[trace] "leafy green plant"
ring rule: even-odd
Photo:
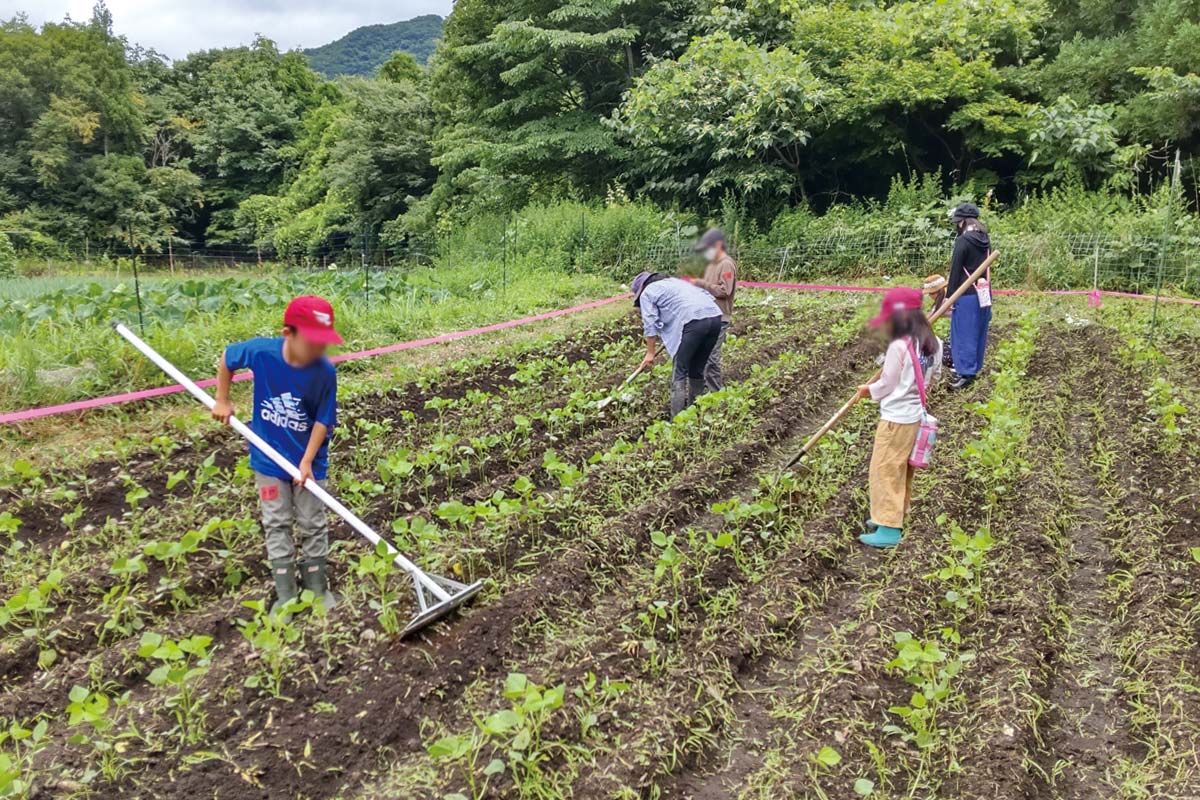
[[[972,653],[964,652],[951,657],[944,651],[936,640],[918,640],[908,632],[897,632],[894,637],[897,656],[886,665],[902,673],[906,682],[916,687],[907,705],[893,706],[888,710],[902,719],[908,728],[891,725],[885,726],[885,731],[896,735],[922,749],[929,749],[936,745],[942,732],[938,724],[938,712],[952,692],[951,682],[974,657]]]
[[[949,552],[941,554],[944,566],[925,577],[929,579],[936,579],[948,585],[944,597],[943,604],[960,612],[972,607],[982,609],[985,604],[983,596],[983,569],[987,553],[995,543],[987,528],[981,528],[973,535],[969,535],[956,523],[941,515],[938,520],[939,524],[948,524],[950,529],[946,537]]]
[[[247,677],[244,684],[248,688],[262,688],[274,698],[282,698],[282,687],[284,678],[290,668],[294,668],[297,656],[302,652],[303,638],[301,628],[293,622],[295,615],[313,608],[323,608],[320,603],[314,606],[311,592],[305,590],[299,598],[295,598],[277,613],[272,613],[268,603],[260,600],[242,602],[243,606],[255,612],[252,619],[240,622],[242,634],[258,654],[265,669]]]
[[[581,729],[580,734],[582,739],[587,739],[600,720],[600,714],[605,707],[629,691],[630,685],[623,681],[614,681],[606,677],[601,681],[594,672],[589,671],[581,685],[571,691],[579,703],[577,714]]]
[[[1181,447],[1183,431],[1179,419],[1189,411],[1179,398],[1180,391],[1165,378],[1159,375],[1145,391],[1144,395],[1151,410],[1157,419],[1164,436],[1161,447],[1166,451],[1175,451]]]
[[[109,574],[117,578],[117,582],[106,592],[100,603],[100,609],[108,614],[98,631],[99,640],[103,643],[111,636],[124,637],[142,629],[147,612],[134,590],[136,582],[148,572],[143,556],[120,557],[114,560],[109,570]]]
[[[15,487],[20,488],[23,494],[33,494],[44,488],[46,484],[41,472],[26,459],[17,459],[6,465],[0,465],[0,487]]]
[[[36,755],[50,744],[48,720],[40,719],[30,728],[15,720],[9,722],[7,728],[0,730],[0,798],[12,798],[16,800],[25,800],[34,796],[34,768]]]
[[[117,744],[118,736],[114,735],[115,724],[108,714],[113,704],[119,707],[128,703],[128,694],[113,700],[104,693],[76,685],[69,692],[69,703],[66,708],[68,727],[80,730],[70,736],[68,741],[72,744],[90,747],[97,759],[100,773],[108,782],[117,781],[124,773],[126,768]],[[85,775],[84,784],[89,782],[89,775]]]
[[[199,498],[206,487],[214,480],[218,477],[221,471],[219,466],[216,465],[216,454],[214,453],[208,456],[198,465],[193,474],[193,480],[192,485],[194,498]]]
[[[22,521],[20,518],[16,517],[8,511],[4,511],[0,513],[0,534],[6,535],[11,539],[21,527]]]
[[[137,652],[138,656],[155,664],[147,679],[152,685],[165,688],[171,693],[165,704],[172,711],[178,724],[177,731],[182,742],[188,745],[198,741],[203,732],[202,700],[196,693],[196,684],[208,671],[211,661],[208,650],[213,638],[205,635],[194,635],[177,641],[169,639],[156,632],[148,631],[142,635]]]
[[[542,467],[546,472],[557,480],[562,489],[569,492],[583,479],[585,473],[580,469],[569,463],[562,461],[553,450],[547,450],[543,457]]]
[[[125,485],[127,490],[125,494],[125,503],[129,506],[131,510],[136,510],[141,502],[150,496],[150,492],[131,478],[126,478]]]
[[[556,746],[543,741],[542,733],[546,724],[555,711],[562,707],[565,697],[565,685],[548,688],[538,685],[522,673],[509,673],[502,695],[509,700],[510,706],[476,721],[476,730],[469,733],[440,738],[428,746],[427,751],[436,761],[456,766],[465,779],[472,798],[484,798],[490,780],[497,775],[507,773],[514,783],[520,796],[532,796],[531,788],[540,785],[543,777],[542,765],[550,759]],[[483,782],[478,781],[476,768],[486,747],[492,747],[494,755],[482,770]]]
[[[55,634],[48,623],[55,608],[53,598],[61,592],[65,573],[56,567],[35,584],[22,587],[0,607],[0,628],[12,625],[20,626],[22,635],[35,640],[39,648],[38,664],[43,670],[53,664],[57,657],[57,652],[50,646]]]
[[[169,596],[177,608],[186,607],[193,602],[186,588],[186,583],[189,576],[188,562],[191,557],[203,551],[203,545],[208,537],[203,530],[193,530],[186,533],[177,540],[155,541],[146,543],[143,547],[143,553],[166,566],[166,573],[160,577],[156,592],[159,597]]]
[[[372,585],[374,592],[369,602],[371,608],[375,611],[381,628],[390,635],[398,634],[402,627],[397,611],[399,592],[390,579],[399,570],[385,542],[380,542],[373,552],[364,553],[353,564],[354,573],[361,578],[366,578]]]

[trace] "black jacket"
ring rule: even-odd
[[[960,234],[955,241],[948,278],[947,296],[952,295],[969,276],[986,258],[990,251],[990,241],[987,232],[972,229]],[[963,295],[975,295],[976,291],[973,285],[965,291]]]

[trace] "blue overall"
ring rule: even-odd
[[[982,370],[989,327],[992,316],[992,307],[980,308],[977,295],[969,294],[963,296],[954,304],[951,322],[951,333],[950,337],[951,351],[955,373],[964,376],[975,376]]]

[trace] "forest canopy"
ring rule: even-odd
[[[394,23],[363,26],[328,44],[302,51],[312,68],[326,77],[333,78],[345,75],[371,77],[397,51],[408,53],[421,64],[427,63],[441,34],[443,19],[436,15],[426,15]]]
[[[1160,184],[1178,148],[1192,196],[1200,136],[1200,4],[1183,0],[875,0],[744,0],[728,4],[704,0],[458,0],[427,66],[399,52],[371,75],[327,80],[298,52],[282,52],[266,37],[244,47],[202,51],[173,62],[113,35],[111,13],[100,3],[89,20],[32,26],[20,16],[0,24],[0,225],[19,247],[77,247],[85,240],[153,249],[172,241],[252,244],[299,256],[369,228],[393,245],[453,229],[464,220],[564,198],[587,202],[614,196],[646,199],[664,208],[711,215],[731,199],[763,221],[797,206],[819,211],[839,202],[885,197],[895,177],[931,176],[948,192],[1007,201],[1060,187],[1135,196]]]

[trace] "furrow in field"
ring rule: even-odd
[[[1108,523],[1120,499],[1103,490],[1104,473],[1111,467],[1106,451],[1110,429],[1127,427],[1131,420],[1105,419],[1102,398],[1125,382],[1121,379],[1102,375],[1102,366],[1113,358],[1109,338],[1095,329],[1061,338],[1056,342],[1070,354],[1070,367],[1057,388],[1062,414],[1063,485],[1067,503],[1061,538],[1066,574],[1055,600],[1062,647],[1047,669],[1047,686],[1041,691],[1049,707],[1034,757],[1032,796],[1054,800],[1079,800],[1123,796],[1119,776],[1121,761],[1139,757],[1139,747],[1132,737],[1122,687],[1124,675],[1117,644],[1120,620],[1109,590],[1109,576],[1118,570]]]
[[[781,396],[781,402],[766,409],[754,443],[735,445],[714,462],[673,475],[672,488],[657,500],[605,523],[586,540],[562,544],[552,558],[532,563],[539,571],[527,581],[511,588],[490,605],[475,609],[459,623],[439,629],[430,639],[428,649],[415,647],[389,648],[383,660],[369,670],[367,687],[349,694],[344,686],[336,691],[339,718],[353,719],[378,733],[370,747],[348,743],[345,730],[322,730],[296,747],[310,746],[327,763],[339,765],[336,772],[301,773],[276,759],[252,755],[238,762],[268,784],[325,798],[342,786],[355,786],[378,764],[378,747],[404,751],[422,747],[418,720],[438,717],[440,709],[451,706],[466,684],[483,675],[499,675],[522,650],[518,632],[531,621],[557,613],[589,608],[595,600],[589,588],[597,574],[636,556],[643,547],[644,531],[653,527],[682,524],[693,514],[702,513],[711,492],[696,487],[726,487],[736,484],[776,440],[785,435],[803,413],[819,406],[824,391],[842,384],[838,370],[845,370],[862,357],[858,346],[834,358],[834,363],[813,367],[825,371],[822,379],[796,382],[806,389]],[[164,783],[161,776],[139,789],[151,793],[169,786],[210,784],[225,766],[212,764],[190,768],[179,784]],[[279,709],[278,723],[286,727],[292,716],[304,717],[303,702]],[[405,713],[399,717],[391,711],[396,685],[406,686]],[[241,723],[217,732],[218,739],[229,741],[246,732]]]
[[[489,496],[498,489],[507,489],[519,475],[533,476],[540,472],[543,448],[553,445],[582,460],[619,436],[636,437],[661,411],[655,404],[643,402],[633,406],[633,415],[599,417],[588,424],[575,427],[551,440],[544,430],[537,432],[530,450],[534,455],[515,469],[495,459],[488,462],[485,469],[473,474],[458,490],[466,503]],[[66,659],[86,657],[97,643],[97,629],[106,617],[89,606],[66,616],[56,624],[60,655]],[[773,338],[745,353],[740,345],[730,351],[739,357],[729,367],[730,381],[745,379],[752,369],[781,352],[787,352],[813,337],[807,329]],[[194,518],[197,525],[212,514],[228,514],[231,501],[240,504],[242,517],[255,514],[245,497],[218,497],[209,511],[197,510],[192,498],[173,499],[165,506],[144,513],[160,516],[167,527]],[[223,567],[215,561],[191,571],[180,586],[193,606],[218,598],[222,588]],[[32,641],[22,640],[15,649],[0,653],[0,672],[15,684],[36,667],[37,648]],[[107,573],[105,565],[96,565],[84,580],[74,582],[90,592],[101,594],[113,585],[115,578]],[[370,524],[386,532],[396,515],[394,498],[362,514]],[[505,565],[517,562],[530,542],[518,536],[505,543],[492,560]],[[153,625],[155,615],[175,613],[170,596],[157,596],[143,604],[144,624]],[[259,545],[253,540],[249,552],[235,552],[256,579],[264,577],[257,556]],[[357,534],[336,520],[332,532],[334,538],[357,543]],[[147,587],[154,586],[163,571],[160,565],[152,564],[151,573],[138,584]],[[60,600],[64,608],[73,600],[70,587]],[[153,526],[141,525],[139,537],[152,535]],[[456,496],[444,494],[433,499],[433,505]],[[416,511],[430,515],[431,507],[421,505]],[[340,580],[344,577],[336,566],[333,579]],[[552,397],[546,399],[551,407],[559,400]],[[374,475],[358,475],[362,479],[370,479]],[[752,330],[753,324],[738,330]],[[206,495],[199,499],[214,500]]]
[[[930,547],[939,529],[935,519],[941,511],[956,512],[966,525],[971,498],[955,498],[952,508],[929,490],[954,480],[952,460],[946,456],[969,440],[975,425],[963,395],[935,394],[937,414],[942,423],[938,456],[930,475],[920,475],[904,544],[893,554],[870,550],[853,541],[865,516],[866,462],[869,458],[871,428],[863,426],[854,484],[859,486],[857,502],[847,509],[849,490],[833,501],[822,524],[805,527],[804,537],[811,540],[820,529],[830,531],[847,542],[836,567],[816,593],[818,599],[782,642],[769,643],[767,656],[744,667],[738,675],[727,724],[716,743],[700,757],[663,777],[657,788],[664,798],[776,797],[806,785],[817,791],[812,756],[823,746],[833,746],[850,758],[866,739],[883,745],[877,729],[891,692],[902,685],[880,667],[890,658],[884,645],[885,629],[920,630],[924,610],[894,603],[895,599],[926,590],[918,579],[937,547]],[[971,396],[987,395],[989,380],[981,381]],[[843,796],[845,787],[830,787],[829,796]],[[797,550],[813,544],[802,540]]]

